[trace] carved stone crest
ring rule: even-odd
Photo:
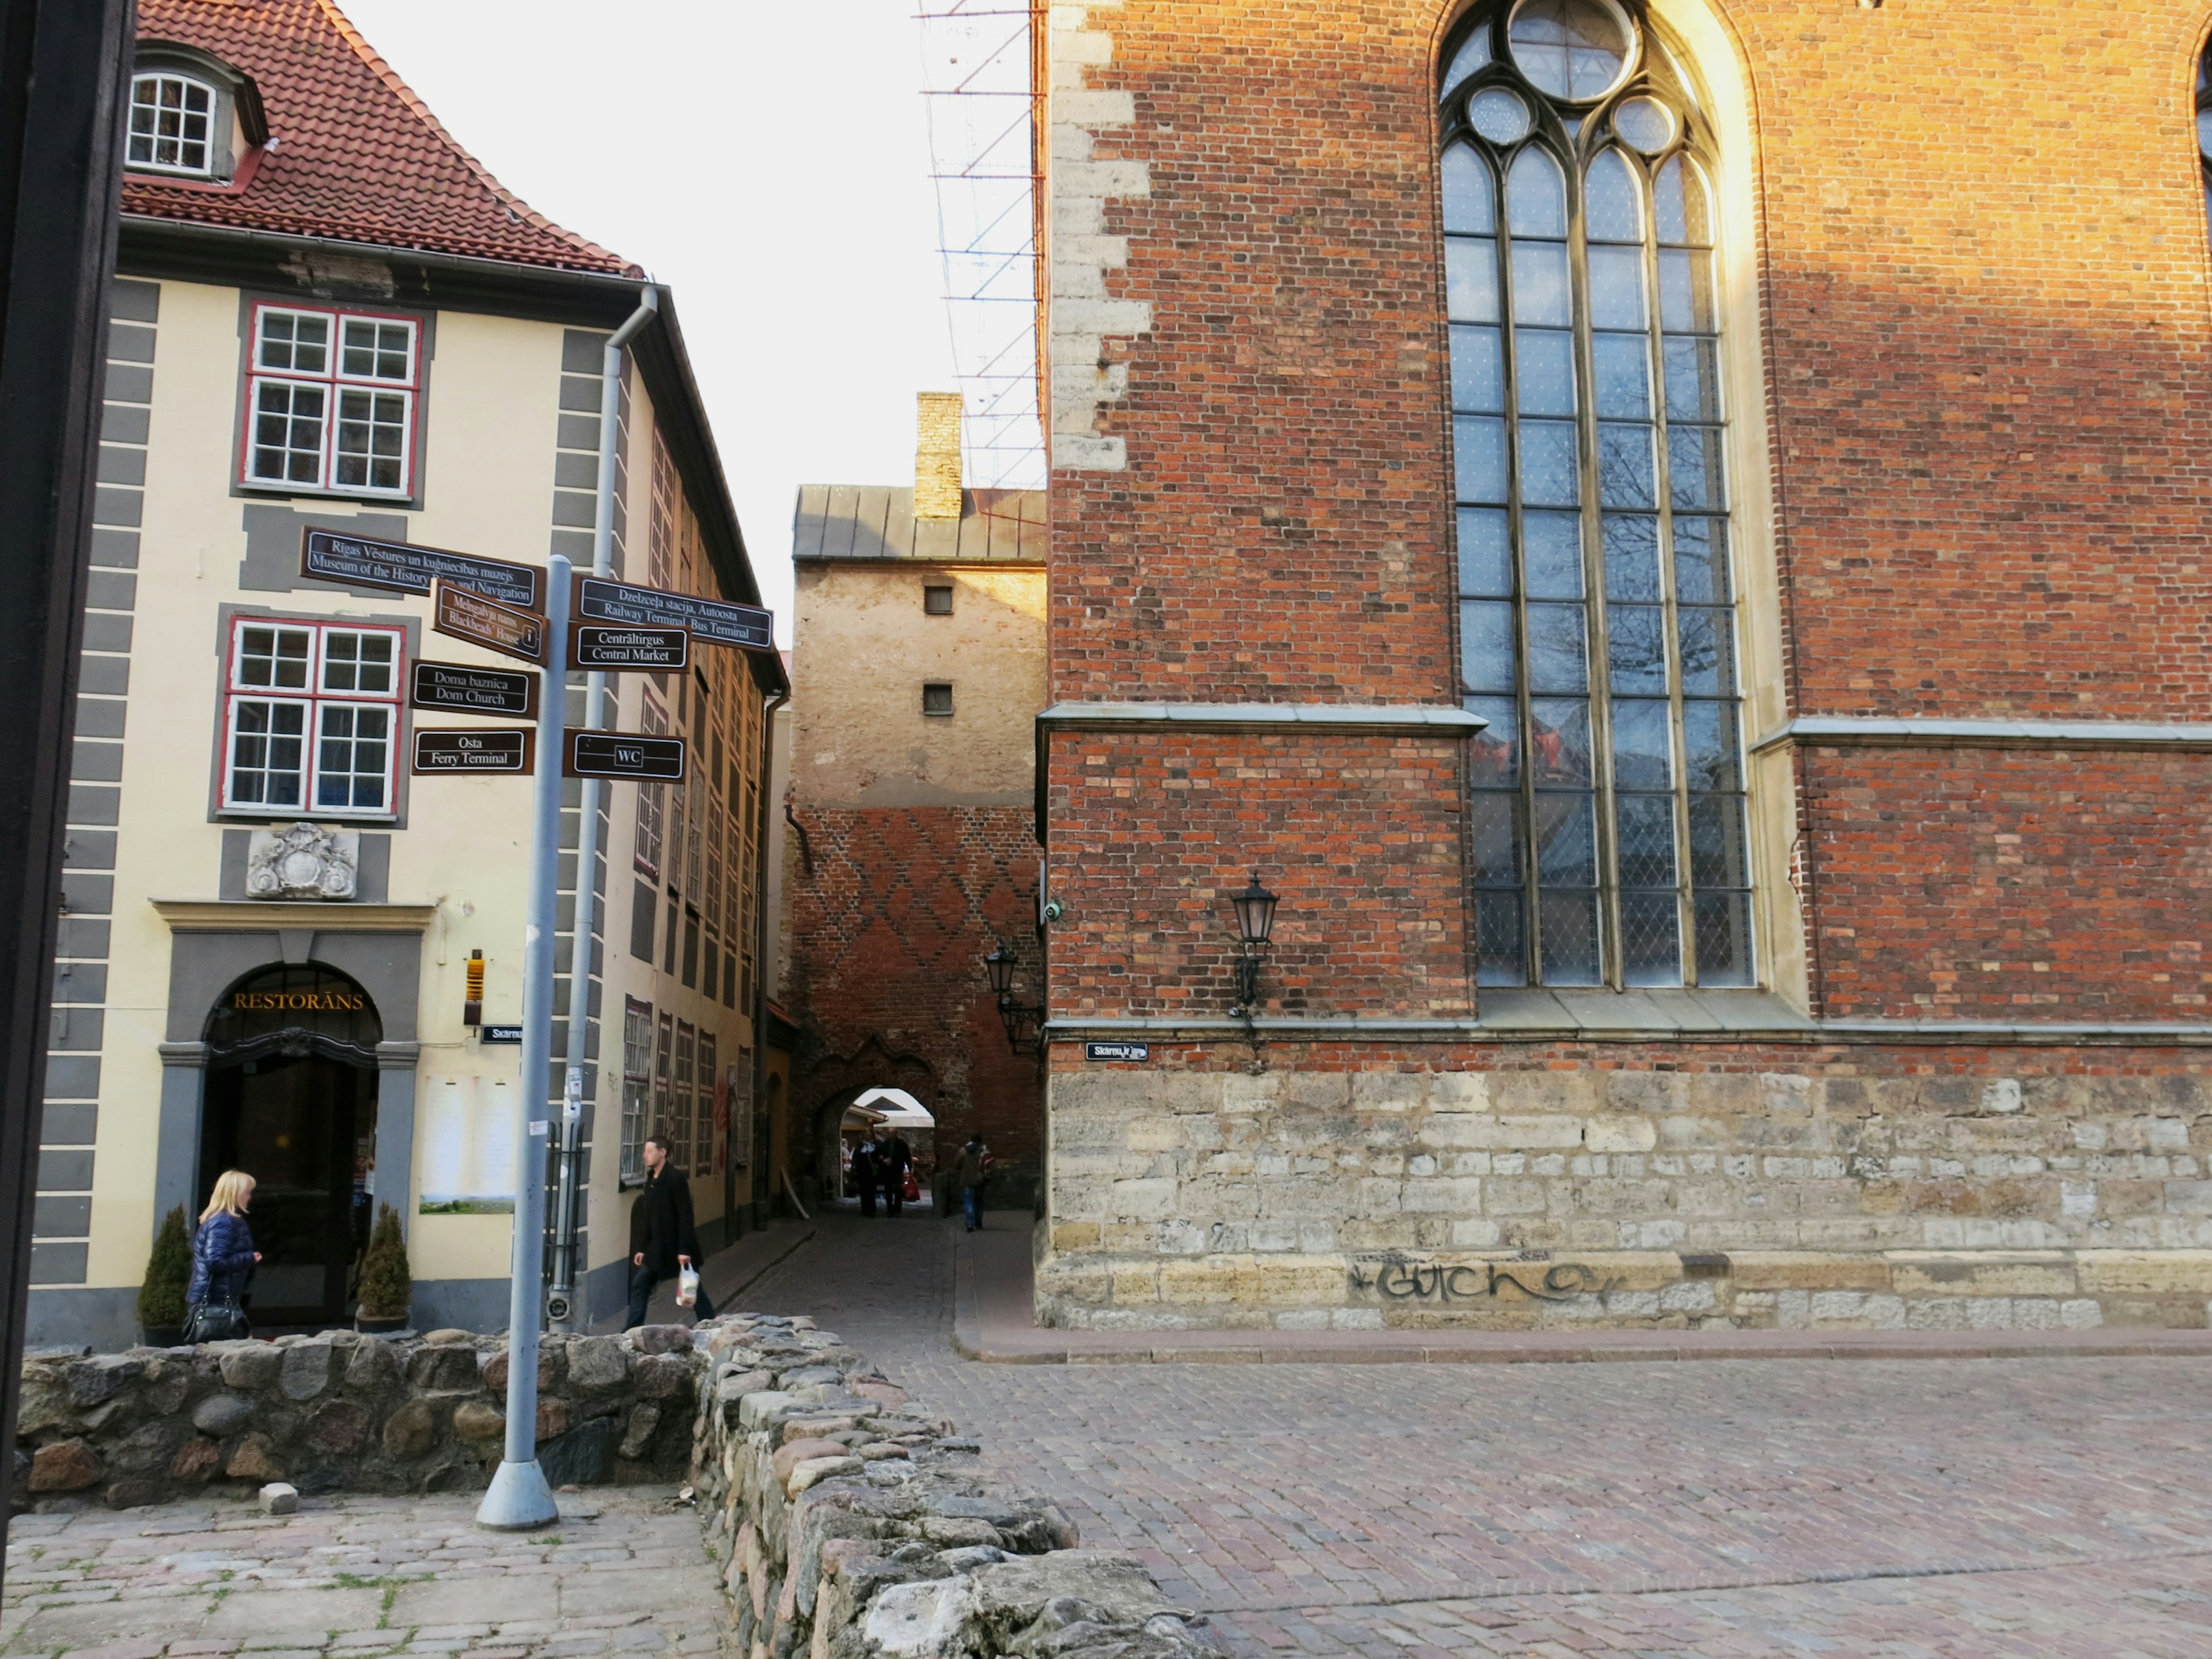
[[[356,896],[360,834],[304,822],[253,832],[248,847],[245,889],[252,899],[346,901]]]

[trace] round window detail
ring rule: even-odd
[[[1674,120],[1670,112],[1658,100],[1646,97],[1634,97],[1625,101],[1613,112],[1613,128],[1628,144],[1646,155],[1655,155],[1666,148],[1674,137]]]
[[[1492,86],[1477,94],[1469,102],[1468,116],[1470,125],[1485,138],[1498,145],[1510,143],[1523,137],[1531,127],[1528,110],[1521,97],[1505,88]]]
[[[1508,25],[1509,46],[1515,64],[1529,82],[1550,96],[1579,103],[1600,98],[1620,83],[1633,63],[1637,45],[1634,29],[1626,14],[1611,0],[1520,0]]]

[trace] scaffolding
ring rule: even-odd
[[[1037,328],[1037,287],[1042,238],[1039,99],[1042,85],[1034,61],[1044,40],[1044,7],[1000,0],[923,0],[919,20],[946,320],[963,404],[963,471],[970,487],[986,489],[1042,489],[1048,467],[1040,405],[1042,363]]]

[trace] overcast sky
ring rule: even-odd
[[[799,483],[910,482],[916,391],[955,388],[939,264],[915,0],[339,0],[348,17],[467,148],[514,191],[559,223],[624,255],[672,287],[754,562],[783,643],[789,644],[790,522]]]

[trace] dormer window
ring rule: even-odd
[[[258,154],[270,141],[265,114],[253,79],[201,49],[181,43],[142,40],[137,47],[131,82],[125,165],[130,173],[186,183],[245,186]]]
[[[212,87],[183,74],[155,72],[137,75],[132,82],[127,160],[131,167],[204,178],[213,175],[215,157],[214,120],[219,100]]]

